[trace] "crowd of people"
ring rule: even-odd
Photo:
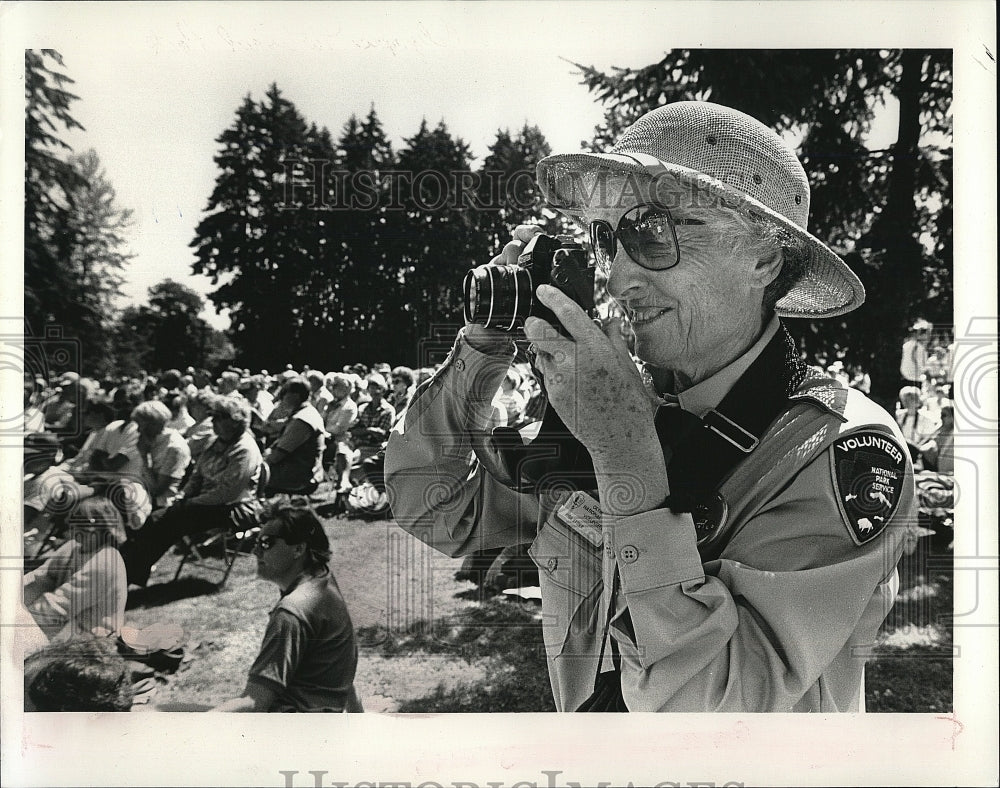
[[[365,468],[380,467],[388,435],[401,420],[417,388],[440,370],[379,364],[369,369],[359,364],[329,374],[308,368],[272,374],[231,367],[213,380],[207,371],[188,368],[113,380],[97,380],[72,373],[25,382],[25,535],[43,554],[24,577],[24,605],[53,650],[68,643],[72,663],[78,639],[114,636],[124,624],[127,594],[145,585],[159,558],[183,538],[222,528],[245,530],[263,525],[256,546],[263,578],[274,540],[261,513],[268,498],[314,494],[324,482],[327,496],[343,497],[365,479]],[[916,373],[908,367],[904,347],[897,421],[917,468],[948,474],[953,471],[953,410],[949,366],[926,361]],[[352,676],[358,660],[352,634],[344,636],[343,620],[350,620],[333,578],[314,557],[330,554],[308,546],[323,530],[318,524],[304,538],[285,542],[308,559],[278,586],[296,588],[304,572],[309,586],[321,583],[326,607],[337,600],[338,700],[322,699],[318,707],[360,710],[361,704],[345,676]],[[293,680],[288,670],[288,626],[273,633],[274,613],[262,650],[242,697],[223,704],[222,710],[261,710],[314,703],[310,695],[286,697],[280,683]],[[510,425],[530,435],[546,411],[545,396],[529,363],[513,363],[498,384],[486,429]],[[486,585],[506,579],[501,568],[531,563],[521,548],[487,548],[470,555],[456,576]],[[846,386],[868,392],[872,381],[866,372],[838,361],[813,367]],[[926,329],[919,323],[915,338],[924,347]],[[287,613],[282,623],[307,620]],[[309,521],[307,505],[294,516]],[[933,359],[940,355],[937,347],[920,358]],[[93,645],[87,653],[102,654]]]
[[[288,369],[276,375],[231,367],[213,379],[205,369],[175,369],[118,380],[95,380],[71,372],[25,381],[24,529],[26,562],[23,603],[43,640],[57,644],[116,635],[124,625],[127,596],[144,587],[161,556],[185,538],[222,529],[239,532],[259,531],[255,548],[260,576],[277,583],[291,618],[319,627],[317,616],[334,610],[336,622],[325,650],[338,653],[335,698],[324,696],[316,665],[301,664],[292,672],[288,661],[302,650],[286,650],[290,629],[285,616],[279,633],[268,630],[255,669],[271,679],[251,678],[245,698],[226,704],[222,710],[262,710],[294,707],[361,709],[350,685],[357,659],[347,612],[326,563],[330,555],[327,540],[306,496],[342,502],[360,484],[380,483],[377,471],[388,435],[404,412],[417,387],[436,371],[380,363],[369,369],[359,363],[340,372]],[[492,423],[523,427],[530,404],[538,414],[541,391],[525,365],[523,377],[514,370],[497,393]],[[292,497],[299,502],[274,534],[274,504]],[[275,682],[292,682],[296,676],[321,690],[288,695]],[[290,549],[275,580],[268,569],[283,553],[274,544]],[[308,599],[289,608],[296,594]]]

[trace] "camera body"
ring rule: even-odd
[[[517,265],[501,264],[488,264],[469,270],[463,282],[465,321],[510,332],[522,329],[526,317],[535,316],[544,319],[561,331],[561,324],[552,312],[537,300],[534,289],[543,284],[550,284],[568,296],[590,315],[594,309],[594,268],[585,249],[568,236],[550,236],[540,233],[529,241],[519,256]]]

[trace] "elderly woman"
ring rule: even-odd
[[[222,527],[235,528],[238,523],[250,522],[255,516],[259,506],[256,494],[262,463],[260,451],[248,428],[250,411],[245,399],[233,397],[219,397],[214,400],[212,423],[217,438],[202,453],[178,498],[169,508],[156,512],[123,551],[129,582],[146,586],[153,565],[168,548],[182,537]]]
[[[739,111],[713,103],[683,101],[661,106],[635,120],[608,153],[571,153],[547,157],[538,163],[538,182],[546,201],[589,233],[595,260],[626,320],[597,325],[578,303],[555,287],[540,284],[534,295],[553,312],[547,320],[532,315],[523,324],[551,406],[528,462],[471,451],[492,397],[514,356],[516,335],[478,324],[464,328],[434,386],[419,391],[401,428],[391,433],[385,463],[395,518],[403,528],[452,555],[532,541],[529,553],[539,568],[546,651],[555,704],[559,710],[608,711],[856,712],[863,708],[865,655],[895,599],[907,523],[915,522],[914,470],[895,420],[858,391],[807,369],[781,319],[836,317],[862,306],[865,289],[843,259],[807,230],[811,187],[802,165],[780,135]],[[540,228],[521,226],[493,263],[511,265]]]
[[[71,538],[51,554],[41,566],[25,575],[23,579],[24,604],[39,627],[50,640],[66,640],[83,633],[102,635],[118,632],[123,625],[127,593],[126,572],[119,549],[125,542],[125,531],[121,514],[106,498],[92,497],[79,502],[68,517]]]
[[[144,463],[143,474],[146,489],[153,501],[154,508],[168,507],[176,497],[191,458],[191,453],[187,443],[178,431],[166,426],[171,418],[171,413],[167,406],[157,400],[139,404],[132,412],[132,420],[138,427],[137,449]]]
[[[325,430],[323,421],[315,407],[310,402],[310,386],[302,377],[294,377],[285,382],[280,391],[280,408],[289,414],[279,436],[263,455],[270,468],[269,493],[291,493],[312,491],[323,479],[322,459],[325,443]]]
[[[349,432],[358,418],[358,408],[350,395],[353,387],[350,377],[343,373],[330,373],[326,379],[326,384],[332,396],[324,421],[325,430],[327,434],[327,448],[324,459],[333,466],[333,474],[339,493],[350,488],[350,461],[352,450],[348,442]]]

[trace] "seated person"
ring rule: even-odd
[[[521,384],[520,374],[514,369],[510,368],[501,382],[501,386],[493,400],[493,405],[504,409],[506,413],[506,426],[516,427],[521,424],[526,401],[522,393],[518,390]]]
[[[222,702],[214,711],[239,712],[363,712],[353,684],[358,660],[358,650],[353,627],[346,605],[328,565],[331,556],[330,545],[321,523],[310,509],[302,505],[279,504],[266,514],[254,550],[258,564],[258,575],[280,588],[281,596],[270,614],[261,649],[249,671],[247,684],[241,696]]]
[[[899,402],[901,407],[896,411],[896,421],[909,447],[912,458],[916,458],[919,453],[919,446],[929,440],[941,424],[923,407],[923,399],[919,388],[912,386],[906,386],[899,391]]]
[[[141,526],[152,510],[152,503],[145,487],[146,465],[138,447],[139,435],[138,425],[132,419],[107,422],[115,407],[93,402],[88,406],[85,418],[92,431],[78,455],[72,459],[47,469],[32,480],[31,488],[25,487],[24,505],[34,511],[58,518],[71,511],[76,502],[92,496],[99,489],[117,502],[129,528],[135,529]],[[113,484],[115,492],[106,488]]]
[[[326,462],[334,467],[333,476],[339,492],[350,488],[349,476],[351,461],[351,449],[348,441],[350,429],[358,418],[358,407],[351,398],[352,385],[349,377],[342,373],[331,373],[326,380],[326,384],[333,398],[328,408],[324,422],[327,439],[327,446],[325,457]]]
[[[407,366],[399,366],[391,370],[390,379],[392,389],[386,399],[393,408],[398,417],[407,407],[416,387],[414,371]]]
[[[148,581],[152,566],[168,548],[182,537],[222,527],[237,529],[239,523],[249,523],[255,520],[259,505],[256,495],[262,464],[261,454],[253,437],[247,430],[250,417],[249,405],[244,398],[218,397],[213,404],[213,429],[218,437],[202,453],[178,498],[170,507],[156,512],[123,550],[129,583],[145,585]]]
[[[188,398],[185,394],[177,392],[169,393],[164,401],[171,413],[171,418],[166,425],[168,429],[172,429],[176,430],[183,435],[186,430],[195,424],[195,419],[191,416],[187,407]]]
[[[122,516],[111,502],[101,497],[90,497],[79,502],[68,517],[71,538],[52,553],[41,566],[25,575],[23,579],[23,603],[41,630],[51,640],[67,640],[82,633],[104,635],[117,632],[123,626],[127,591],[125,567],[119,549],[126,539]]]
[[[387,439],[395,417],[395,409],[383,398],[388,388],[385,379],[379,372],[372,372],[365,377],[369,401],[359,405],[358,419],[351,431],[352,445],[359,453],[359,460],[363,461],[376,454],[380,453]]]
[[[192,462],[196,462],[204,450],[215,438],[215,433],[212,426],[213,416],[213,405],[216,395],[209,390],[199,390],[188,400],[188,410],[195,422],[182,433],[188,444]]]
[[[171,416],[169,409],[160,401],[148,401],[137,406],[132,413],[132,419],[137,425],[139,432],[137,447],[144,463],[143,474],[146,488],[153,501],[153,508],[168,507],[176,497],[191,457],[187,443],[179,432],[166,426]]]
[[[133,690],[130,670],[126,662],[115,650],[113,640],[81,636],[68,641],[52,644],[32,654],[25,660],[24,677],[24,711],[29,712],[81,712],[128,711],[132,708]]]
[[[953,405],[943,405],[940,410],[941,425],[931,438],[919,447],[924,471],[925,470],[952,475],[954,471],[954,410]]]
[[[302,492],[315,488],[323,479],[322,459],[325,443],[325,433],[324,424],[318,412],[309,401],[310,391],[308,383],[301,376],[285,381],[281,389],[280,405],[290,414],[279,436],[264,454],[264,460],[269,464],[270,478],[267,489],[269,493]]]

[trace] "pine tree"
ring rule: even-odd
[[[468,172],[471,159],[469,146],[459,138],[453,138],[442,120],[432,131],[424,120],[415,135],[405,141],[407,147],[399,154],[399,169],[411,186],[402,194],[404,235],[400,240],[399,279],[406,302],[399,317],[402,356],[414,363],[420,358],[420,342],[433,336],[435,324],[460,325],[462,321],[462,282],[468,269],[486,261],[488,245],[483,234],[477,230],[477,218],[473,209],[462,202],[458,186],[459,174]]]
[[[293,104],[283,97],[276,85],[272,85],[259,105],[248,95],[237,111],[235,123],[217,138],[221,148],[214,160],[221,170],[203,219],[191,244],[196,250],[195,273],[211,275],[213,284],[226,280],[209,295],[215,305],[231,310],[231,334],[240,360],[270,366],[304,362],[309,349],[302,343],[306,324],[313,320],[310,310],[316,297],[312,289],[317,277],[315,270],[325,265],[323,212],[317,209],[320,196],[303,163],[333,157],[327,133],[308,126]]]
[[[78,184],[78,174],[63,156],[72,149],[60,136],[64,132],[84,128],[71,116],[70,105],[79,98],[66,89],[74,80],[54,68],[65,68],[61,55],[53,50],[25,50],[25,207],[24,216],[25,270],[25,318],[32,332],[41,333],[45,322],[54,321],[66,327],[64,315],[76,291],[70,272],[61,262],[73,239],[66,229],[68,205],[67,193]]]

